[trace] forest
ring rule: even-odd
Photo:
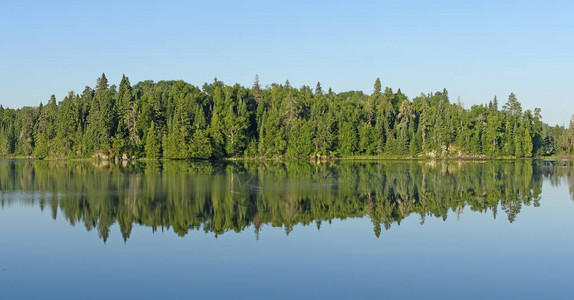
[[[106,159],[158,158],[171,159],[283,158],[389,157],[500,157],[511,158],[557,156],[565,157],[574,154],[574,117],[567,128],[559,125],[551,126],[543,122],[540,109],[524,110],[513,92],[500,108],[497,96],[486,104],[465,108],[460,101],[451,101],[447,89],[427,94],[422,93],[411,100],[398,89],[383,88],[380,79],[376,79],[371,95],[358,91],[334,93],[330,88],[325,92],[319,82],[314,89],[308,86],[293,88],[289,82],[260,86],[257,75],[251,89],[237,84],[230,86],[216,79],[211,83],[205,83],[201,88],[182,81],[142,81],[132,86],[128,78],[124,75],[118,87],[110,84],[103,73],[94,88],[86,87],[80,95],[72,91],[59,102],[53,95],[45,104],[40,103],[39,107],[5,108],[0,105],[0,157],[69,158],[83,158],[98,157]]]
[[[134,226],[150,227],[152,231],[170,229],[181,237],[200,231],[211,233],[216,237],[227,232],[238,232],[248,229],[255,231],[254,237],[258,239],[264,226],[283,228],[288,235],[299,225],[320,227],[335,220],[366,217],[372,222],[374,235],[378,237],[410,216],[419,217],[420,223],[436,218],[445,220],[449,217],[461,218],[465,212],[487,213],[514,222],[526,206],[541,206],[543,181],[547,180],[553,186],[567,183],[570,196],[574,199],[574,161],[509,160],[453,160],[441,161],[431,160],[331,161],[319,164],[302,161],[229,162],[159,161],[137,161],[123,167],[115,164],[95,166],[87,162],[30,160],[0,160],[0,206],[8,206],[17,201],[39,207],[51,213],[53,218],[63,218],[72,225],[84,226],[88,231],[95,230],[105,243],[115,223],[125,240],[129,239]]]

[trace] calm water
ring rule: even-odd
[[[126,166],[94,165],[87,162],[0,161],[0,298],[99,298],[363,298],[403,297],[408,298],[570,298],[574,292],[571,276],[574,270],[574,161],[418,161],[340,162],[316,165],[305,162],[271,163],[209,163],[185,162],[141,163]]]

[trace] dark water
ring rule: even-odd
[[[98,298],[386,298],[571,298],[574,290],[571,277],[574,270],[574,161],[419,161],[339,162],[317,165],[304,162],[270,163],[243,163],[151,162],[125,166],[95,165],[90,163],[29,161],[0,161],[0,298],[68,298],[75,299]]]

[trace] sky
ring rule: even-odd
[[[570,90],[574,83],[574,1],[319,1],[10,1],[0,0],[0,105],[16,108],[46,103],[52,93],[60,100],[71,90],[82,92],[85,86],[95,86],[97,78],[104,72],[110,83],[119,84],[122,74],[128,76],[132,84],[145,80],[182,80],[198,86],[217,78],[228,84],[252,85],[256,74],[263,85],[290,81],[291,86],[314,85],[319,81],[324,89],[331,87],[335,92],[358,90],[371,94],[375,78],[380,78],[383,86],[399,89],[411,99],[422,93],[426,94],[446,88],[452,101],[461,100],[467,108],[477,104],[486,104],[496,95],[501,106],[513,91],[525,109],[542,108],[543,121],[552,124],[567,124],[574,113],[574,95]]]

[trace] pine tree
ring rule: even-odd
[[[53,140],[56,135],[55,124],[55,120],[57,117],[57,108],[56,99],[54,95],[52,95],[47,105],[42,108],[37,122],[36,123],[34,129],[34,148],[33,155],[38,158],[44,158],[51,154],[50,150]]]
[[[427,151],[429,149],[428,145],[429,137],[429,132],[432,128],[431,123],[430,108],[427,101],[426,97],[423,96],[422,103],[422,110],[420,116],[419,128],[420,128],[422,143],[422,149],[423,151]]]
[[[323,94],[323,92],[320,82],[317,82],[317,84],[315,90],[315,95],[318,96],[322,96]]]
[[[412,109],[408,100],[404,100],[401,105],[399,111],[398,117],[399,121],[398,128],[400,130],[409,128],[409,125],[411,125],[415,116],[415,115]]]
[[[288,143],[286,153],[286,157],[297,158],[302,158],[310,156],[313,153],[314,147],[313,143],[315,132],[314,124],[312,122],[303,120],[298,118],[294,123],[289,132],[288,137]]]
[[[315,150],[316,154],[325,155],[329,155],[332,150],[333,145],[335,137],[333,128],[334,124],[333,119],[330,114],[324,114],[321,118],[316,121],[316,129]]]
[[[297,100],[293,95],[291,90],[287,90],[287,93],[285,98],[282,102],[283,119],[285,124],[288,128],[291,127],[297,118],[299,114],[299,104]]]
[[[223,93],[220,87],[216,87],[214,91],[213,98],[213,104],[211,122],[208,132],[213,144],[213,155],[217,157],[226,157],[225,148],[225,138],[223,133],[225,130],[224,114],[225,110],[224,108],[225,104]]]
[[[38,112],[42,110],[42,104],[40,104],[40,108],[36,109],[29,107],[24,107],[18,112],[17,117],[15,121],[16,140],[15,151],[14,151],[16,155],[20,155],[29,156],[33,154],[34,148],[34,138],[33,134]]]
[[[145,147],[146,158],[161,158],[162,154],[161,139],[161,132],[156,127],[154,121],[152,121],[149,130],[147,131],[147,135]]]
[[[74,152],[74,147],[82,141],[79,135],[81,135],[81,127],[79,130],[80,123],[80,117],[78,105],[79,98],[72,90],[58,106],[57,113],[57,117],[55,123],[55,136],[52,151],[53,154],[58,157],[64,157],[75,156],[78,154]]]
[[[262,124],[263,130],[263,135],[262,139],[263,143],[263,150],[262,155],[270,157],[277,157],[283,155],[287,145],[286,141],[285,130],[281,123],[281,118],[278,109],[272,109],[267,112]]]
[[[259,78],[257,74],[255,77],[254,83],[252,88],[253,94],[254,99],[257,104],[260,104],[262,100],[262,92],[259,83]]]
[[[532,133],[531,131],[533,148],[532,154],[536,156],[540,156],[544,155],[544,149],[543,124],[541,120],[542,119],[541,112],[540,108],[534,108],[534,117],[532,125]]]
[[[551,154],[564,155],[574,152],[574,124],[569,128],[544,124],[539,109],[522,111],[521,105],[514,94],[510,94],[508,101],[499,112],[496,97],[486,105],[476,105],[466,110],[460,102],[450,104],[447,89],[414,98],[412,102],[399,90],[395,93],[388,87],[382,91],[380,79],[376,79],[371,96],[358,91],[335,93],[331,88],[325,95],[319,82],[314,90],[307,85],[295,90],[287,80],[284,85],[273,84],[262,90],[256,77],[252,90],[236,84],[230,87],[217,80],[200,88],[182,81],[140,82],[132,87],[127,77],[123,75],[117,94],[115,86],[110,86],[103,73],[94,89],[86,87],[80,97],[71,91],[59,104],[53,97],[45,106],[10,109],[0,106],[0,156],[73,157],[88,157],[96,153],[112,158],[126,155],[138,157],[185,159],[190,158],[259,157],[307,157],[311,155],[372,155],[381,154],[414,156],[432,151],[440,155],[452,154],[453,150],[472,155],[531,157]]]
[[[135,100],[129,78],[123,75],[119,87],[117,99],[115,103],[115,107],[118,117],[116,140],[121,139],[121,143],[125,145],[121,151],[127,151],[133,154],[141,142],[137,127],[139,113],[138,112],[137,104]]]
[[[532,139],[528,128],[524,127],[522,130],[521,143],[521,157],[532,157],[533,147]]]
[[[213,154],[213,149],[210,141],[203,129],[199,129],[194,132],[190,146],[189,150],[191,158],[195,158],[206,159],[211,158]]]
[[[356,129],[352,123],[348,122],[344,122],[340,129],[339,136],[339,147],[341,155],[354,155],[357,149],[358,140],[357,135]]]
[[[410,133],[411,139],[409,145],[409,153],[411,156],[415,156],[420,153],[421,153],[422,149],[422,134],[420,131],[414,132],[414,127],[411,127]]]
[[[232,156],[240,156],[247,145],[247,130],[249,126],[249,116],[245,102],[241,99],[239,99],[239,103],[233,103],[236,101],[228,101],[228,109],[223,120],[225,129],[224,133],[226,137],[225,141],[226,147],[226,153]]]
[[[94,95],[89,107],[86,132],[84,139],[88,153],[98,152],[107,153],[110,151],[110,144],[111,138],[115,133],[116,118],[114,102],[114,97],[115,91],[109,88],[108,82],[105,74],[103,74],[98,80]]]
[[[388,149],[393,148],[387,145],[390,140],[394,139],[393,133],[392,131],[394,126],[395,116],[395,110],[392,103],[394,96],[392,89],[386,88],[381,100],[378,106],[377,111],[377,131],[377,152],[382,153],[384,149]]]
[[[508,98],[508,99],[507,103],[503,106],[504,111],[508,112],[511,115],[521,115],[522,113],[522,109],[521,105],[518,101],[516,95],[513,93],[511,93]]]
[[[374,90],[371,96],[367,98],[367,103],[366,101],[365,107],[367,118],[367,123],[370,127],[372,125],[376,115],[376,110],[378,105],[381,100],[381,82],[379,78],[377,78],[374,85]]]
[[[14,145],[13,136],[13,129],[12,124],[7,125],[9,126],[4,125],[0,125],[0,157],[9,157],[12,153],[13,155],[13,143]]]
[[[366,155],[372,155],[376,154],[377,147],[377,143],[376,129],[366,124],[360,127],[359,134],[359,151]]]
[[[108,81],[104,73],[98,81],[95,91],[95,97],[97,102],[98,100],[100,107],[100,113],[98,121],[98,131],[100,135],[100,143],[101,141],[100,150],[107,150],[109,146],[110,137],[115,135],[115,129],[117,122],[117,116],[115,110],[115,105],[114,98],[115,91],[109,88]]]
[[[501,126],[500,121],[496,113],[488,115],[487,119],[486,138],[486,142],[484,146],[484,153],[490,156],[495,156],[499,155],[500,141],[499,142]]]

